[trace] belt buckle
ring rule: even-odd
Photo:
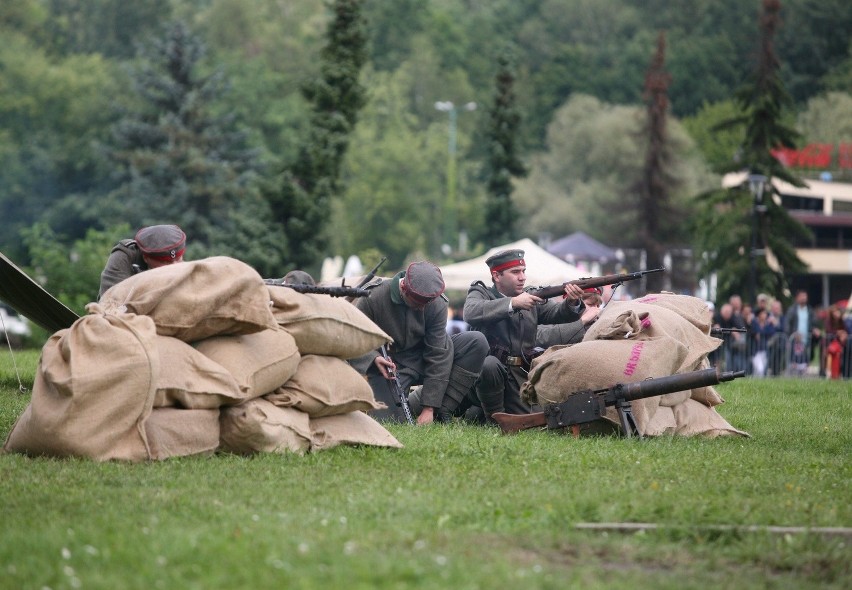
[[[506,359],[506,364],[510,366],[520,366],[524,363],[522,357],[516,356],[507,356]]]

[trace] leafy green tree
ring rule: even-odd
[[[221,73],[202,74],[205,46],[183,23],[172,23],[163,37],[153,39],[133,77],[134,85],[145,104],[141,111],[128,113],[116,124],[108,154],[117,167],[120,183],[97,213],[108,222],[125,219],[135,227],[157,223],[173,222],[181,226],[188,235],[188,258],[217,254],[230,255],[258,265],[258,270],[268,272],[281,265],[273,249],[264,256],[237,246],[242,227],[248,225],[272,234],[270,212],[257,189],[258,153],[246,142],[246,135],[229,116],[214,116],[210,105],[227,89]]]
[[[365,71],[365,82],[371,89],[370,101],[359,115],[359,123],[352,136],[342,171],[346,189],[339,199],[335,199],[329,233],[332,253],[358,254],[364,262],[375,259],[376,251],[389,259],[381,272],[389,273],[413,257],[432,257],[440,250],[442,233],[439,213],[444,193],[443,175],[446,168],[447,149],[445,124],[442,119],[423,130],[418,119],[410,111],[410,89],[417,75],[417,69],[405,67],[392,73]]]
[[[744,140],[744,129],[731,127],[720,129],[720,125],[729,120],[733,119],[739,112],[737,104],[730,99],[719,102],[704,104],[695,115],[683,119],[683,125],[697,145],[710,168],[719,173],[730,168],[733,163],[740,157],[741,147]]]
[[[518,152],[518,137],[521,117],[517,108],[514,90],[515,76],[512,58],[505,53],[498,58],[498,69],[495,79],[495,89],[493,102],[488,111],[488,125],[486,131],[486,139],[488,147],[488,155],[485,165],[487,192],[488,196],[485,207],[485,223],[484,234],[480,239],[501,243],[515,238],[516,211],[512,198],[513,186],[512,177],[525,177],[529,173]]]
[[[639,241],[636,207],[631,196],[631,183],[641,176],[645,150],[641,125],[645,115],[640,108],[607,104],[587,95],[575,95],[558,110],[548,128],[546,150],[533,155],[530,161],[530,175],[516,184],[515,200],[521,217],[518,226],[526,229],[526,236],[535,238],[544,232],[558,238],[579,229],[608,245],[633,248]],[[686,207],[688,196],[718,185],[718,179],[709,174],[694,144],[676,119],[672,117],[667,123],[673,158],[670,163],[672,175],[681,181],[681,186],[672,196],[678,207]]]
[[[852,137],[852,94],[839,92],[829,92],[810,99],[805,110],[798,115],[797,122],[797,128],[808,143],[815,142],[836,144],[850,141]]]
[[[733,293],[746,293],[753,302],[758,289],[789,296],[789,278],[804,272],[806,267],[796,254],[791,237],[808,237],[809,232],[784,209],[771,182],[773,178],[779,178],[797,186],[803,186],[802,181],[790,173],[770,152],[777,147],[794,147],[798,134],[793,128],[783,123],[784,110],[791,102],[780,78],[779,62],[774,49],[774,38],[779,24],[780,0],[762,0],[760,19],[760,47],[757,64],[752,80],[737,93],[736,99],[741,114],[723,123],[720,128],[744,127],[744,140],[738,162],[729,167],[729,171],[744,170],[767,179],[766,192],[752,194],[747,184],[705,194],[700,197],[700,213],[696,218],[696,251],[707,253],[699,259],[699,270],[704,274],[717,273],[719,296],[723,298]],[[757,257],[762,250],[766,256]]]
[[[306,99],[311,105],[310,130],[308,139],[294,162],[285,168],[279,191],[267,195],[274,216],[283,227],[281,238],[284,246],[284,254],[290,265],[299,268],[314,268],[325,250],[327,240],[326,231],[331,213],[331,201],[340,191],[340,168],[359,110],[365,102],[365,92],[359,81],[359,73],[367,58],[365,26],[361,12],[361,0],[336,0],[333,5],[334,15],[327,32],[327,42],[320,55],[320,75],[302,88]]]
[[[83,238],[71,239],[56,234],[46,223],[39,222],[22,231],[23,242],[29,253],[30,264],[26,271],[55,297],[79,314],[84,314],[86,304],[97,300],[101,272],[112,248],[119,239],[132,235],[130,225],[122,224],[103,230],[89,229]]]
[[[91,192],[99,183],[101,157],[93,147],[95,142],[106,134],[114,118],[109,104],[118,93],[119,81],[114,65],[95,55],[75,55],[64,58],[52,58],[21,33],[0,27],[0,89],[0,195],[0,250],[20,261],[25,261],[19,231],[46,217],[66,195]],[[64,235],[83,237],[85,225],[75,223],[78,219],[63,218],[58,220]]]
[[[46,36],[54,52],[62,55],[99,53],[105,56],[127,59],[133,56],[138,42],[152,34],[171,17],[171,0],[147,0],[143,2],[127,2],[123,0],[86,0],[78,3],[65,0],[44,0],[50,14],[45,24]]]

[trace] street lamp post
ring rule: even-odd
[[[474,102],[469,102],[459,107],[450,101],[437,101],[434,106],[437,110],[447,112],[449,116],[448,160],[447,169],[447,191],[444,209],[444,243],[448,245],[452,244],[457,234],[456,213],[457,209],[456,186],[457,180],[456,137],[457,115],[459,110],[474,111],[478,105]]]
[[[763,201],[767,178],[763,175],[759,174],[750,174],[748,177],[748,186],[753,198],[752,209],[752,223],[750,257],[750,303],[755,303],[757,296],[756,258],[759,253],[765,252],[765,249],[757,249],[758,225],[758,219],[760,215],[766,212],[767,208]]]

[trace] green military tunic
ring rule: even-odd
[[[147,270],[147,265],[144,260],[143,255],[134,239],[124,239],[117,243],[113,248],[104,269],[101,274],[98,300],[105,291],[136,273]]]
[[[530,353],[536,344],[537,329],[539,324],[559,324],[578,320],[584,308],[582,302],[572,307],[568,300],[549,300],[528,310],[512,310],[511,298],[502,294],[493,285],[489,288],[480,280],[470,286],[463,309],[463,319],[475,330],[482,332],[487,338],[491,353],[486,359],[477,388],[477,394],[487,415],[497,411],[506,411],[512,413],[528,413],[531,409],[520,400],[520,387],[527,377],[525,366],[510,363],[519,359],[528,362]]]
[[[365,287],[371,291],[370,296],[357,298],[353,304],[390,336],[394,342],[389,348],[389,355],[395,364],[404,390],[410,385],[423,383],[421,398],[423,406],[440,407],[446,390],[453,362],[453,344],[446,331],[448,304],[445,298],[438,297],[429,303],[421,310],[412,309],[401,299],[399,282],[406,272],[401,272],[391,279],[381,279]],[[374,362],[380,352],[373,351],[349,362],[370,380],[376,398],[387,403],[388,397],[386,380],[382,378]]]

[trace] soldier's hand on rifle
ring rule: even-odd
[[[385,379],[392,379],[394,376],[396,370],[396,366],[392,361],[381,356],[377,356],[374,362],[380,373]]]
[[[546,300],[527,292],[523,292],[511,299],[511,305],[514,310],[527,310],[531,309],[536,305],[544,302]]]
[[[574,303],[581,299],[583,293],[583,289],[577,285],[572,283],[566,283],[564,286],[565,298],[569,300]]]

